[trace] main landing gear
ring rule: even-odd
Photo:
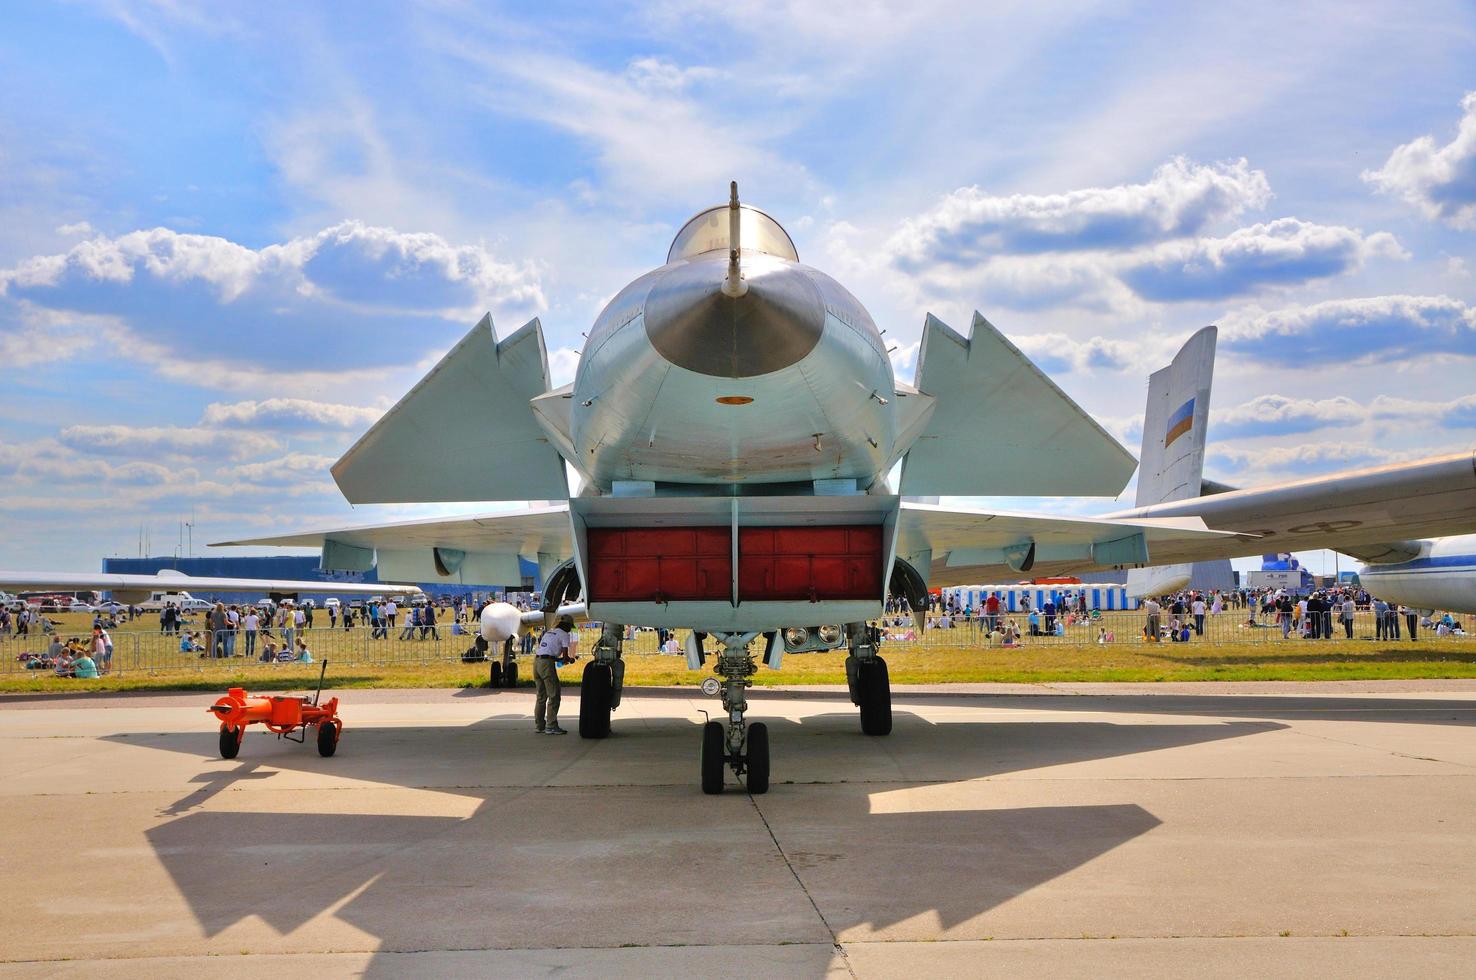
[[[738,634],[714,634],[723,645],[714,669],[721,681],[711,678],[704,683],[704,690],[715,693],[708,685],[720,685],[721,702],[728,715],[727,728],[719,721],[709,721],[704,724],[699,760],[702,791],[707,794],[720,794],[724,786],[724,768],[729,765],[736,776],[744,777],[748,792],[755,795],[767,793],[770,779],[770,758],[767,726],[762,723],[745,724],[744,715],[748,707],[746,691],[752,684],[751,678],[757,671],[757,663],[747,648],[761,633],[749,632]]]
[[[582,677],[580,699],[579,735],[587,739],[602,739],[609,736],[611,728],[611,712],[620,705],[625,667],[621,654],[624,626],[606,623],[594,648],[592,660],[585,667]]]
[[[892,716],[889,677],[886,661],[879,656],[880,631],[862,622],[847,625],[850,653],[845,662],[848,683],[851,699],[860,709],[861,728],[864,734],[871,736],[885,736],[892,730]]]
[[[493,688],[516,688],[518,681],[518,667],[514,647],[517,637],[509,637],[504,643],[500,661],[495,659],[491,660],[489,668],[489,686]]]

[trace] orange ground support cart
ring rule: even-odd
[[[220,723],[219,751],[222,758],[231,759],[237,757],[247,724],[260,723],[280,738],[305,743],[308,728],[315,725],[317,746],[320,756],[327,757],[334,755],[343,724],[337,714],[338,698],[334,697],[325,703],[319,703],[327,661],[324,660],[318,690],[311,699],[304,696],[251,696],[242,688],[232,688],[206,710],[218,718]]]

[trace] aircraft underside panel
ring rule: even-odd
[[[716,631],[766,630],[783,626],[845,623],[877,617],[882,611],[899,497],[858,495],[849,497],[679,498],[581,498],[571,502],[576,556],[582,579],[587,582],[590,618],[637,625],[688,627]]]

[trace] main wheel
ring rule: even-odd
[[[330,757],[334,755],[341,727],[336,723],[329,721],[318,724],[317,741],[317,747],[321,757]]]
[[[500,662],[495,660],[490,663],[489,672],[489,686],[492,688],[498,688],[503,686],[503,668]]]
[[[886,662],[880,656],[870,658],[860,664],[858,683],[860,698],[860,719],[863,733],[870,736],[883,736],[889,734],[892,728],[892,719],[889,676]]]
[[[504,667],[502,680],[503,686],[507,688],[515,688],[518,683],[518,666],[516,662],[510,662]]]
[[[583,673],[581,686],[579,731],[582,738],[591,739],[603,739],[610,734],[610,719],[613,690],[613,680],[609,665],[595,661],[586,665]]]
[[[699,762],[702,791],[709,795],[716,795],[721,793],[723,789],[726,759],[726,740],[723,726],[720,722],[710,721],[703,725]]]
[[[224,727],[220,729],[219,744],[219,751],[222,759],[233,759],[237,757],[240,749],[245,729],[239,728],[232,729]]]
[[[747,735],[747,770],[746,783],[749,794],[760,795],[768,792],[770,777],[770,761],[768,732],[766,724],[760,722],[749,725]]]

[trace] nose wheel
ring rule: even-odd
[[[770,758],[767,726],[763,723],[746,724],[745,717],[747,708],[746,691],[757,668],[755,660],[748,652],[748,646],[759,633],[718,635],[724,647],[717,660],[715,671],[719,678],[709,678],[704,684],[704,690],[720,695],[729,720],[726,726],[717,721],[707,721],[703,727],[699,763],[701,786],[704,794],[719,795],[724,789],[724,767],[731,767],[735,776],[742,778],[749,793],[755,795],[767,793],[770,780]]]

